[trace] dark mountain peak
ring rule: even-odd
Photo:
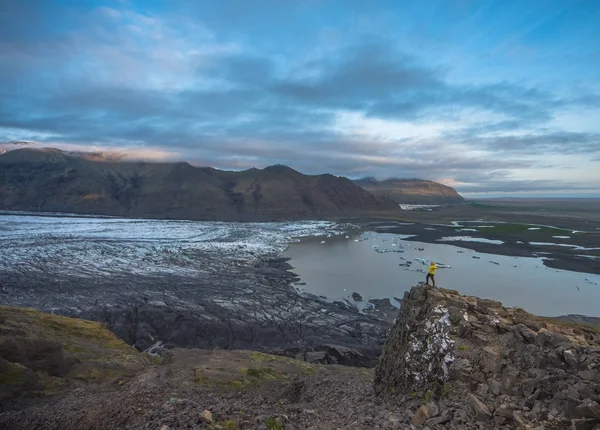
[[[295,170],[288,166],[280,164],[274,164],[276,165],[271,165],[264,168],[263,171],[276,173],[283,174],[287,173],[288,174],[298,174],[299,172]]]
[[[0,155],[0,161],[10,163],[33,163],[54,162],[65,161],[69,158],[69,154],[65,151],[54,148],[43,148],[24,147],[8,151]]]
[[[354,181],[357,183],[376,183],[380,182],[374,177],[370,176],[365,176],[367,177],[365,177],[360,178]]]

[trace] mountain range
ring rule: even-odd
[[[49,148],[40,149],[28,147],[9,151],[0,155],[0,209],[7,210],[38,211],[176,219],[221,220],[255,220],[308,218],[322,216],[355,216],[397,210],[401,191],[392,191],[388,181],[355,181],[329,174],[317,175],[305,175],[286,166],[276,165],[260,169],[253,168],[242,171],[225,171],[207,167],[195,167],[188,163],[143,162],[125,161],[99,153],[78,153]],[[429,181],[411,181],[412,191],[404,193],[411,198],[415,197],[420,189],[428,191],[422,196],[429,201],[434,200],[437,192],[442,200],[457,201],[461,198],[453,189]]]

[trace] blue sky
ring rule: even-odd
[[[0,5],[0,140],[5,148],[14,140],[36,141],[38,145],[77,150],[116,151],[129,157],[156,160],[183,160],[232,170],[282,163],[306,173],[330,173],[352,177],[416,177],[440,181],[453,186],[466,196],[553,195],[600,196],[600,3],[596,0],[513,1],[457,0],[390,1],[260,0],[195,1],[191,0],[1,0]]]

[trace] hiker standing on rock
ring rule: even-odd
[[[426,277],[426,284],[429,285],[429,281],[430,277],[433,283],[433,287],[435,287],[435,281],[434,277],[435,271],[438,267],[435,263],[436,262],[431,262],[429,267],[429,271]]]

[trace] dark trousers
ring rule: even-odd
[[[433,286],[435,286],[435,282],[434,275],[429,273],[428,273],[426,277],[426,284],[429,284],[429,281],[430,277],[433,283]]]

